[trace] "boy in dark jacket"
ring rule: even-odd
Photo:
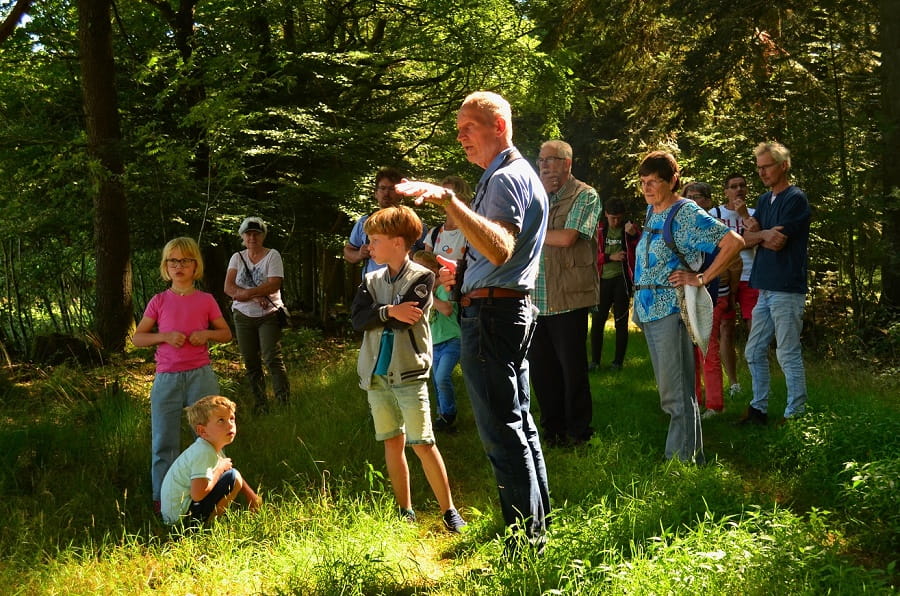
[[[366,274],[352,304],[352,322],[355,329],[365,331],[358,361],[360,387],[366,390],[378,440],[384,441],[386,466],[401,516],[409,521],[416,521],[412,507],[405,444],[409,443],[420,460],[426,477],[443,512],[443,523],[449,531],[458,533],[466,523],[455,509],[443,460],[436,446],[430,419],[430,406],[427,385],[432,358],[432,340],[427,316],[432,304],[433,272],[409,260],[409,249],[422,233],[422,223],[413,210],[405,206],[382,208],[365,221],[365,232],[369,238],[370,259],[388,266]]]
[[[600,366],[603,343],[603,332],[611,306],[613,310],[616,338],[615,355],[611,365],[613,369],[618,370],[622,368],[628,341],[628,317],[635,262],[635,248],[640,236],[639,228],[630,221],[625,221],[625,204],[621,199],[613,198],[605,203],[605,222],[602,218],[598,226],[597,243],[598,248],[597,265],[600,276],[600,301],[597,311],[592,315],[591,335],[592,357],[591,370],[597,370]]]

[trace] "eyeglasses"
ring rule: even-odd
[[[173,258],[169,258],[165,260],[168,267],[174,268],[181,267],[186,267],[194,263],[196,263],[196,259],[190,258],[185,258],[177,259]]]
[[[771,162],[773,163],[765,164],[758,164],[757,169],[758,172],[766,171],[767,170],[777,165],[779,165],[775,162]]]
[[[391,191],[395,189],[395,185],[378,185],[376,188],[377,191],[382,191],[387,192]]]
[[[697,201],[702,199],[706,199],[709,198],[702,194],[696,193],[690,193],[692,194],[687,194],[686,197],[687,198],[696,202]]]
[[[742,182],[740,183],[733,183],[728,185],[727,188],[732,190],[736,190],[742,188],[747,188],[747,185],[748,186],[746,182]]]
[[[567,159],[563,157],[551,156],[546,157],[539,157],[535,162],[540,166],[545,163],[549,164],[555,161],[564,161]]]

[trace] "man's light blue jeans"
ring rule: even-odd
[[[550,508],[547,475],[537,428],[530,413],[530,394],[527,355],[535,325],[536,310],[528,299],[511,298],[475,299],[470,306],[461,308],[462,352],[462,368],[479,434],[494,471],[499,490],[502,513],[507,526],[522,530],[532,543],[541,546]]]
[[[786,379],[787,391],[787,404],[783,417],[788,418],[804,413],[807,394],[805,372],[801,348],[801,335],[806,294],[760,290],[758,300],[753,312],[752,325],[745,350],[745,355],[752,378],[753,398],[750,405],[760,412],[767,413],[770,388],[770,372],[768,356],[769,345],[774,337],[776,341],[776,357]]]

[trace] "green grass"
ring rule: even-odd
[[[294,402],[260,417],[251,414],[235,346],[219,347],[214,353],[224,392],[238,401],[239,436],[227,452],[246,478],[260,488],[267,504],[257,516],[237,507],[208,530],[173,536],[151,513],[149,489],[149,387],[153,375],[152,352],[138,349],[108,368],[84,372],[64,366],[48,371],[17,367],[0,374],[0,594],[604,594],[822,594],[891,593],[896,590],[900,527],[897,481],[900,474],[900,389],[896,377],[875,375],[859,365],[807,359],[810,413],[782,428],[739,428],[732,425],[750,397],[727,402],[725,414],[703,424],[708,465],[700,468],[663,460],[667,419],[660,409],[643,338],[634,333],[624,371],[592,373],[595,436],[587,446],[546,452],[554,510],[551,538],[544,556],[508,563],[502,560],[502,525],[493,477],[475,430],[460,379],[459,433],[438,436],[456,501],[471,524],[462,537],[442,532],[438,510],[414,455],[409,454],[418,525],[399,524],[385,475],[382,448],[374,439],[364,393],[356,385],[354,340],[342,346],[326,342],[312,332],[293,331],[286,340]],[[783,378],[773,366],[773,413],[784,407]],[[739,370],[743,387],[750,387],[745,366]],[[605,350],[612,350],[611,328]]]

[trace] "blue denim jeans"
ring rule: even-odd
[[[768,413],[768,404],[770,389],[770,372],[768,356],[769,345],[774,337],[776,341],[776,357],[785,377],[787,388],[787,404],[783,417],[788,418],[804,413],[807,399],[805,371],[801,348],[801,335],[806,294],[761,290],[752,317],[753,322],[745,350],[745,355],[752,378],[753,398],[750,405],[761,412]]]
[[[680,314],[675,313],[658,320],[640,324],[647,342],[655,377],[658,387],[661,409],[671,416],[664,455],[668,459],[676,457],[683,461],[692,461],[698,464],[706,463],[703,451],[702,432],[698,407],[694,392],[694,353],[692,344]]]
[[[461,308],[462,354],[461,364],[477,428],[497,481],[504,522],[513,529],[521,529],[536,546],[542,541],[550,508],[547,474],[537,429],[530,413],[529,377],[526,356],[535,326],[536,310],[528,299],[509,298],[475,299],[470,306]]]
[[[260,317],[249,317],[237,311],[233,311],[235,333],[252,391],[258,404],[266,403],[266,388],[263,364],[265,364],[271,378],[275,398],[281,403],[287,403],[289,399],[290,387],[282,355],[280,343],[282,332],[277,319],[277,314],[273,313]]]
[[[198,526],[205,522],[210,518],[214,511],[216,506],[222,499],[231,494],[234,489],[238,474],[236,469],[232,468],[222,473],[217,483],[209,493],[200,502],[191,501],[186,515],[193,524]]]
[[[193,370],[171,373],[157,373],[152,386],[150,395],[151,409],[151,440],[152,444],[151,463],[152,498],[156,501],[160,500],[160,489],[166,473],[181,451],[181,433],[184,408],[209,395],[216,395],[220,393],[218,381],[211,367],[207,365]]]
[[[461,349],[461,342],[458,337],[433,345],[432,377],[435,388],[439,414],[456,416],[457,412],[457,407],[454,387],[452,381],[452,373],[460,359]]]

